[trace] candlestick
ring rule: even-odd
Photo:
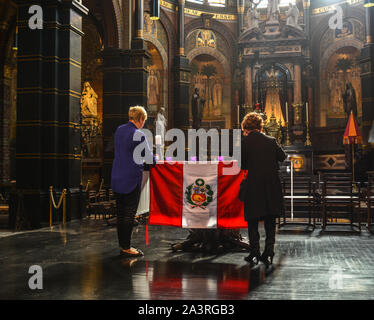
[[[286,101],[286,122],[288,123],[289,122],[288,115],[288,104]]]
[[[311,140],[310,139],[310,135],[309,124],[307,121],[306,125],[307,129],[306,127],[307,132],[306,133],[306,137],[305,146],[312,146]]]
[[[306,122],[309,123],[308,107],[308,102],[306,102]]]
[[[237,120],[238,126],[239,129],[240,127],[240,105],[238,105],[238,120],[237,118],[238,122]]]

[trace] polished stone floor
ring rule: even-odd
[[[0,233],[0,299],[200,299],[357,299],[374,299],[374,236],[365,231],[360,234],[332,231],[321,234],[319,227],[311,233],[281,230],[277,235],[276,252],[273,269],[266,271],[262,263],[251,270],[243,259],[247,254],[243,252],[210,256],[196,253],[174,253],[169,249],[172,243],[184,239],[189,231],[171,227],[149,226],[149,246],[146,245],[145,226],[141,225],[136,228],[133,235],[133,245],[142,249],[145,253],[145,257],[132,260],[120,257],[115,227],[108,227],[103,220],[85,220],[80,222],[69,223],[65,229],[56,226],[52,231],[48,228],[29,232],[12,233],[4,231]],[[43,290],[31,290],[28,285],[31,276],[28,272],[31,265],[40,265],[43,271]],[[246,231],[242,229],[242,235],[247,236]],[[264,234],[263,225],[260,233]]]

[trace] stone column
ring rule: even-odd
[[[313,112],[314,108],[313,89],[312,82],[310,83],[308,83],[308,108],[309,124],[310,128],[312,128],[314,124],[314,114]]]
[[[128,111],[131,106],[141,105],[147,108],[147,84],[148,72],[146,68],[147,60],[150,59],[146,44],[143,38],[143,0],[135,0],[135,11],[133,17],[135,21],[135,27],[133,37],[131,43],[131,49],[127,50],[112,48],[107,48],[104,52],[104,65],[103,88],[104,101],[103,102],[103,128],[104,150],[103,172],[104,184],[108,188],[111,183],[111,174],[114,155],[114,138],[115,132],[119,126],[128,122]]]
[[[5,61],[7,57],[4,56],[8,40],[7,37],[10,34],[11,22],[17,12],[16,6],[12,1],[6,0],[0,0],[0,10],[1,14],[0,29],[0,185],[10,184],[10,169],[9,136],[10,104],[11,76],[5,69]]]
[[[304,14],[305,33],[308,37],[309,39],[310,35],[310,0],[303,0]]]
[[[253,104],[252,93],[252,68],[249,66],[247,66],[245,70],[245,104],[250,106]]]
[[[244,19],[245,5],[244,0],[237,0],[237,4],[238,20],[238,35],[240,35],[244,26]]]
[[[114,154],[114,135],[115,131],[119,126],[128,122],[128,115],[124,106],[124,99],[125,85],[124,72],[126,64],[129,58],[129,50],[125,51],[120,49],[107,48],[103,53],[103,126],[103,170],[102,175],[106,185],[110,184],[112,165]]]
[[[15,200],[16,204],[24,203],[17,210],[17,206],[11,206],[11,225],[16,226],[16,212],[23,223],[17,227],[28,228],[38,228],[49,222],[49,186],[60,192],[64,188],[68,189],[67,207],[68,218],[81,218],[83,203],[82,195],[80,191],[81,169],[81,142],[80,121],[81,109],[80,105],[81,91],[81,60],[82,16],[87,14],[88,10],[78,1],[74,0],[68,1],[46,0],[33,2],[43,8],[43,29],[31,30],[28,25],[30,1],[18,0],[18,84],[17,107],[17,134],[16,157],[17,189],[18,199],[23,198],[21,202]]]
[[[190,82],[190,69],[189,62],[185,55],[184,48],[184,40],[185,36],[184,27],[184,14],[185,0],[179,0],[178,5],[178,37],[179,55],[175,57],[174,65],[175,77],[175,95],[174,118],[174,127],[186,130],[190,128],[189,121],[189,108],[190,94],[189,90]]]
[[[135,37],[138,38],[143,38],[143,27],[144,23],[143,18],[144,4],[143,0],[135,0],[135,24]]]
[[[303,101],[301,101],[302,97],[301,92],[301,69],[300,64],[295,64],[294,67],[294,104],[299,104]]]

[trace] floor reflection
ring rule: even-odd
[[[44,230],[17,234],[0,239],[0,299],[133,299],[137,300],[160,299],[191,299],[195,300],[216,299],[357,299],[374,299],[374,293],[374,236],[364,231],[360,236],[344,235],[320,235],[320,230],[316,230],[311,234],[278,234],[275,252],[274,268],[266,271],[263,263],[251,269],[243,259],[247,253],[227,253],[219,255],[208,255],[193,253],[173,253],[170,249],[170,244],[185,238],[187,233],[181,229],[155,226],[151,228],[151,240],[149,245],[145,246],[144,226],[140,226],[133,235],[134,246],[144,249],[145,257],[130,259],[119,256],[116,229],[90,223],[74,224],[65,229]],[[43,270],[43,290],[29,290],[28,283],[30,278],[29,267],[35,265],[41,266]],[[331,285],[336,276],[333,270],[338,270],[342,286]],[[260,234],[265,235],[262,227]]]
[[[132,279],[132,286],[134,289],[135,299],[236,299],[248,299],[248,293],[263,283],[269,273],[265,271],[265,266],[261,264],[252,269],[247,265],[241,266],[230,264],[193,263],[170,261],[157,261],[153,262],[143,261],[139,261],[132,264],[131,269]]]

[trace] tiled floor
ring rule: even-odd
[[[259,299],[374,299],[374,236],[364,230],[360,235],[347,232],[326,232],[322,235],[317,227],[313,233],[280,231],[277,236],[276,253],[273,270],[266,271],[262,264],[251,270],[243,259],[247,253],[230,253],[217,256],[208,256],[201,254],[171,252],[170,245],[174,242],[185,239],[189,231],[170,227],[150,226],[149,230],[150,242],[147,247],[145,243],[145,225],[140,225],[134,230],[133,245],[142,249],[145,253],[145,257],[134,260],[122,258],[118,255],[116,229],[109,227],[102,221],[85,220],[71,223],[64,229],[56,227],[52,231],[48,228],[31,232],[13,233],[3,232],[0,236],[0,299]],[[31,276],[28,272],[31,265],[40,265],[43,271],[43,290],[29,290],[28,282]],[[246,237],[246,231],[242,229],[242,235]],[[261,225],[261,234],[265,233]]]

